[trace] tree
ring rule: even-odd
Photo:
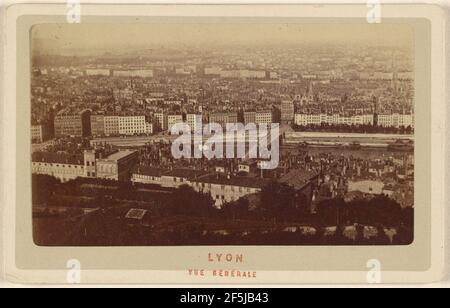
[[[334,226],[338,225],[347,220],[349,220],[349,210],[348,206],[342,198],[335,199],[331,199],[323,201],[319,204],[317,212],[318,219],[319,219],[326,225],[330,226]]]
[[[414,230],[406,227],[405,226],[401,226],[397,229],[397,233],[394,237],[393,240],[393,244],[396,245],[411,245],[414,241]]]
[[[269,217],[274,219],[275,225],[279,219],[286,221],[292,221],[292,219],[296,217],[298,213],[297,208],[297,194],[294,188],[288,185],[275,182],[273,182],[261,190],[261,200],[260,209],[264,211]]]
[[[249,214],[249,203],[248,199],[244,198],[241,198],[237,201],[225,204],[221,209],[221,211],[227,220],[228,219],[235,220],[239,219],[243,219],[247,217]]]
[[[32,175],[32,200],[33,204],[49,203],[50,199],[55,192],[58,187],[61,183],[59,180],[51,176],[45,175]]]
[[[212,216],[215,210],[213,206],[214,203],[210,195],[199,193],[195,191],[190,187],[185,184],[172,193],[171,197],[168,202],[169,202],[168,206],[172,215],[179,215],[192,216],[207,217]]]

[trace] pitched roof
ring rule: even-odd
[[[138,174],[148,176],[160,177],[166,170],[164,169],[147,166],[137,166],[133,171],[134,174]]]
[[[197,178],[208,174],[208,172],[203,171],[199,170],[189,169],[176,169],[165,172],[162,176],[173,177],[186,178],[184,179],[192,180]]]
[[[36,152],[32,154],[32,161],[34,162],[63,164],[78,165],[84,165],[84,159],[82,155],[70,154],[57,153],[49,152]]]
[[[317,173],[313,171],[295,169],[288,172],[288,173],[284,175],[280,178],[280,182],[283,183],[290,185],[297,189],[300,189],[304,187],[310,180],[316,176],[317,176]]]
[[[147,213],[149,211],[142,209],[130,209],[125,216],[125,218],[138,220],[142,220]]]
[[[221,176],[218,177],[213,175],[209,175],[200,178],[195,181],[199,183],[212,184],[234,186],[238,187],[255,188],[262,188],[268,185],[271,181],[267,179],[262,179],[254,177],[241,177],[237,176],[229,178]]]
[[[106,160],[118,161],[126,157],[135,153],[136,153],[136,151],[124,150],[122,151],[118,151],[114,153],[111,154],[105,158],[103,159]]]

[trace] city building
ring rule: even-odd
[[[52,176],[64,182],[75,179],[80,177],[85,178],[96,178],[109,179],[117,181],[126,181],[131,179],[131,171],[137,162],[138,154],[136,151],[124,150],[118,150],[107,152],[102,149],[98,150],[86,150],[83,155],[73,155],[49,152],[35,152],[32,156],[32,174],[42,174]]]
[[[221,208],[224,204],[236,201],[243,197],[260,192],[269,182],[263,179],[248,177],[233,177],[229,176],[207,175],[209,176],[202,177],[192,181],[192,187],[195,191],[211,195],[216,207]]]
[[[54,120],[55,134],[57,138],[65,137],[69,136],[74,137],[86,137],[91,135],[91,122],[90,118],[91,112],[90,110],[77,111],[73,111],[68,109],[64,109],[58,113]]]
[[[186,122],[189,126],[191,128],[191,132],[196,132],[194,131],[198,130],[202,131],[203,127],[201,125],[202,119],[202,115],[200,114],[187,114],[186,117]]]
[[[239,79],[266,79],[267,77],[267,72],[265,71],[251,70],[220,70],[208,69],[206,75],[218,75],[222,78]]]
[[[117,136],[120,134],[119,125],[119,117],[117,116],[105,116],[104,119],[104,130],[105,136]]]
[[[227,124],[236,123],[238,122],[238,117],[237,113],[211,113],[209,117],[209,123],[215,123],[219,124],[225,129]]]
[[[51,134],[50,129],[48,124],[39,124],[35,125],[31,125],[31,136],[32,142],[33,144],[37,143],[41,143],[51,138]]]
[[[267,72],[265,71],[247,70],[241,70],[240,73],[240,78],[257,79],[265,79],[267,76]]]
[[[86,69],[86,76],[98,76],[109,77],[111,74],[111,70],[109,69]]]
[[[204,72],[205,75],[210,76],[208,75],[215,76],[220,76],[222,69],[219,67],[205,67]]]
[[[270,182],[267,180],[251,177],[239,177],[226,175],[214,174],[202,171],[190,169],[184,169],[166,170],[152,167],[140,166],[135,168],[132,177],[132,183],[152,184],[167,188],[178,188],[184,185],[192,187],[195,191],[209,194],[213,199],[216,207],[221,207],[226,203],[236,201],[245,196],[259,192]]]
[[[153,132],[153,128],[152,124],[148,122],[145,116],[119,116],[119,135],[127,136],[140,135],[151,135]]]
[[[162,112],[158,113],[156,113],[155,112],[154,117],[156,121],[156,125],[158,130],[164,131],[168,130],[168,115]]]
[[[358,76],[363,80],[369,80],[373,81],[382,80],[393,80],[394,78],[394,73],[386,72],[363,72]]]
[[[184,185],[192,186],[192,182],[199,178],[206,176],[207,172],[191,169],[173,169],[175,170],[170,170],[166,172],[161,175],[161,186],[168,188],[178,188]]]
[[[85,176],[84,163],[84,159],[82,155],[75,155],[61,154],[46,152],[36,152],[32,154],[32,172],[33,174],[53,176],[63,182],[76,179],[76,178]]]
[[[237,168],[238,173],[250,174],[252,172],[256,170],[257,166],[257,161],[253,160],[246,160],[248,161],[244,161],[238,164],[238,170]]]
[[[378,126],[387,127],[394,127],[398,128],[403,127],[410,127],[414,128],[415,124],[414,114],[400,114],[396,113],[394,114],[379,114],[377,117],[377,122]]]
[[[152,184],[159,185],[165,188],[178,188],[184,185],[192,186],[192,181],[208,174],[207,172],[191,169],[180,169],[166,170],[158,168],[149,167],[145,166],[139,166],[134,169],[132,177],[132,182],[135,183]]]
[[[104,136],[105,134],[105,116],[103,115],[91,115],[91,130],[92,136],[96,137],[99,136]]]
[[[295,114],[295,124],[299,126],[322,125],[322,124],[333,125],[374,125],[375,121],[375,118],[373,114],[356,115],[350,116],[345,116],[338,114]]]
[[[113,116],[95,115],[91,115],[91,124],[92,134],[94,137],[99,136],[120,136],[149,135],[153,134],[153,124],[149,122],[146,116]]]
[[[256,112],[254,111],[245,111],[244,114],[244,123],[245,125],[250,124],[255,124],[256,122]]]
[[[167,116],[168,130],[171,131],[172,127],[177,124],[184,123],[183,118],[183,116],[181,114],[177,115],[173,114],[175,115],[169,115]]]
[[[31,135],[32,143],[42,143],[43,138],[42,137],[42,125],[32,125],[31,128]]]
[[[113,72],[113,76],[116,77],[133,77],[148,78],[152,78],[154,75],[152,70],[138,69],[132,69],[130,70],[114,70]]]
[[[298,169],[292,169],[280,176],[279,182],[288,185],[296,190],[297,194],[302,194],[306,198],[300,202],[306,202],[306,204],[298,204],[301,205],[306,206],[311,213],[315,211],[312,207],[312,202],[315,196],[314,197],[315,192],[318,187],[319,183],[319,173],[315,171],[310,170]]]
[[[273,115],[272,111],[258,111],[257,113],[256,111],[255,123],[259,125],[260,124],[267,124],[269,125],[273,123]]]
[[[115,180],[116,181],[129,181],[132,176],[132,171],[138,159],[138,152],[134,151],[127,150],[123,150],[111,154],[104,158],[100,158],[96,160],[96,178]]]
[[[289,100],[285,100],[281,102],[281,120],[282,124],[292,124],[294,120],[295,112],[295,106],[293,101]]]
[[[360,181],[349,181],[349,185],[348,190],[349,192],[353,192],[357,191],[366,194],[380,195],[384,193],[384,189],[385,185],[382,181],[367,180],[364,180]]]
[[[134,183],[148,184],[152,184],[161,186],[162,184],[161,180],[162,181],[161,177],[164,172],[166,172],[166,170],[160,168],[156,168],[147,166],[139,166],[135,168],[133,172],[131,181]]]
[[[134,94],[135,94],[133,90],[128,88],[124,88],[126,89],[114,89],[113,92],[113,96],[116,101],[129,101],[133,100]]]

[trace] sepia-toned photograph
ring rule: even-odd
[[[33,241],[43,247],[143,246],[408,246],[414,242],[415,200],[415,35],[413,27],[400,23],[307,23],[289,19],[271,19],[219,18],[215,22],[197,17],[182,23],[162,18],[152,23],[125,23],[37,24],[31,30],[31,137]]]

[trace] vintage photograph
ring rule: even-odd
[[[295,19],[198,18],[184,19],[160,18],[151,23],[120,23],[36,24],[31,31],[31,139],[33,238],[36,245],[57,247],[110,246],[406,246],[414,242],[415,144],[415,53],[414,29],[407,24],[393,23],[370,24],[366,22],[313,23]]]

